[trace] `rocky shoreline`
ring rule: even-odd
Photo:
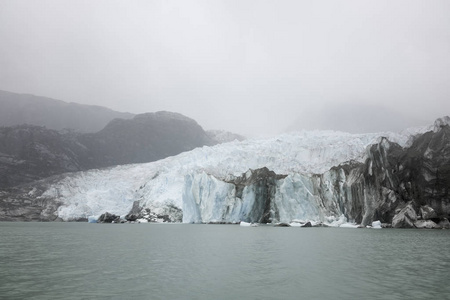
[[[350,228],[390,228],[429,229],[450,229],[450,221],[446,218],[438,218],[431,207],[425,207],[421,208],[421,215],[412,214],[413,210],[409,205],[397,214],[394,219],[394,223],[382,223],[379,221],[375,221],[370,225],[353,224],[345,223],[340,226],[334,226],[321,222],[313,222],[307,221],[305,222],[297,221],[290,223],[249,223],[241,221],[240,223],[236,222],[206,222],[200,224],[215,225],[238,225],[248,227],[256,227],[260,225],[268,226],[281,227],[324,228],[337,228],[341,227]],[[177,223],[181,224],[181,222],[173,222],[166,216],[160,216],[151,213],[149,209],[146,209],[144,214],[134,215],[136,214],[129,214],[123,218],[117,215],[106,212],[97,219],[82,218],[70,221],[73,222],[79,222],[102,223],[116,224],[153,223]]]

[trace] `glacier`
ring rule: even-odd
[[[166,214],[169,206],[182,209],[182,223],[205,223],[214,222],[237,223],[241,221],[250,222],[284,222],[289,223],[295,220],[321,222],[338,226],[343,223],[356,221],[345,217],[351,209],[351,197],[368,197],[362,191],[355,190],[353,194],[344,190],[344,183],[358,180],[352,172],[346,174],[343,169],[331,169],[345,162],[362,163],[368,156],[368,149],[371,145],[379,143],[385,138],[403,147],[410,144],[413,136],[425,132],[431,128],[417,128],[398,133],[384,133],[354,134],[332,131],[305,131],[280,135],[272,138],[235,141],[210,147],[206,146],[152,163],[124,165],[103,169],[68,174],[62,179],[51,184],[37,199],[57,199],[61,204],[55,213],[60,218],[66,221],[82,218],[94,218],[107,211],[123,217],[130,211],[134,203],[157,214]],[[260,180],[254,178],[262,170],[273,173],[270,181],[265,177]],[[257,201],[262,195],[271,195],[269,203],[261,203]],[[347,204],[339,202],[337,198],[346,193]]]

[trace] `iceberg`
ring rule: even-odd
[[[359,225],[358,224],[350,223],[345,223],[340,225],[339,224],[339,228],[359,228]]]
[[[374,229],[381,229],[382,227],[381,223],[378,219],[377,221],[373,221],[371,227]]]
[[[97,223],[97,221],[99,217],[100,216],[88,216],[88,222],[91,223]]]

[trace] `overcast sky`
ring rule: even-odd
[[[259,0],[219,1],[209,0],[156,1],[28,0],[0,0],[0,90],[27,93],[73,102],[106,106],[115,110],[139,113],[163,110],[179,112],[197,120],[205,129],[223,129],[245,134],[271,134],[287,129],[339,127],[342,122],[352,130],[398,129],[399,124],[414,125],[431,122],[438,117],[450,114],[450,1],[381,1],[299,1],[265,1]]]

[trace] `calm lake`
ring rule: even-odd
[[[12,223],[0,222],[0,299],[433,299],[448,299],[450,292],[450,230],[367,229],[274,227],[270,226],[242,227],[235,225],[145,224],[35,223]]]

